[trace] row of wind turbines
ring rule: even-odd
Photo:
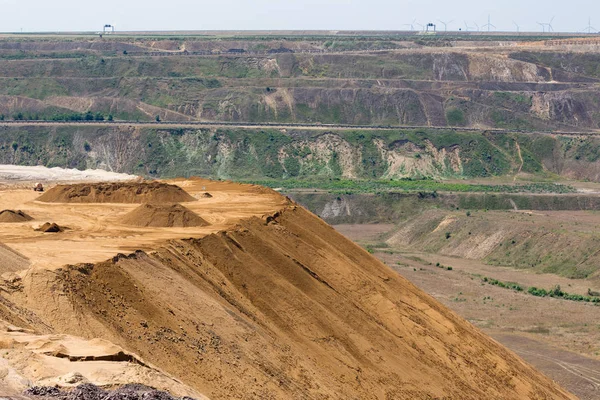
[[[497,29],[496,26],[491,23],[491,16],[488,16],[487,24],[480,26],[474,21],[463,21],[464,23],[465,31],[486,31],[490,32]],[[550,32],[555,32],[552,24],[555,18],[554,16],[547,22],[537,22],[541,27],[543,33]],[[432,26],[432,24],[424,25],[417,22],[416,18],[409,24],[405,24],[403,25],[409,27],[411,31],[416,31],[415,26],[419,26],[421,31],[425,31],[427,26]],[[581,31],[588,34],[599,32],[596,28],[591,25],[591,18],[589,18],[587,26]],[[444,31],[448,31],[448,26],[456,21],[453,20],[447,21],[439,20],[437,21],[444,26]],[[513,21],[517,33],[520,33],[520,26],[517,22]],[[462,31],[462,27],[458,29]]]

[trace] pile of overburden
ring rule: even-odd
[[[15,211],[13,210],[4,210],[0,212],[0,223],[18,223],[30,221],[33,219],[32,217],[20,210]]]
[[[47,222],[35,230],[47,233],[58,233],[62,232],[66,229],[54,223]]]
[[[89,183],[69,185],[57,185],[49,190],[37,199],[39,201],[53,203],[174,203],[196,201],[196,199],[178,186],[159,182],[145,182],[139,183],[127,182],[125,183]]]
[[[185,207],[179,204],[144,204],[124,216],[121,222],[127,225],[146,227],[194,227],[209,226],[208,222],[192,211]]]
[[[130,384],[111,391],[105,390],[95,385],[87,383],[78,386],[72,390],[60,389],[55,387],[35,386],[26,390],[24,394],[38,399],[53,400],[194,400],[188,397],[179,398],[171,396],[169,393],[142,385],[136,384]]]

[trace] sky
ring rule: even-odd
[[[591,25],[600,29],[600,1],[596,0],[495,0],[395,0],[218,0],[206,1],[104,0],[100,1],[78,0],[0,0],[0,32],[89,31],[101,31],[104,24],[112,24],[120,31],[177,30],[408,30],[415,19],[414,29],[420,29],[419,24],[430,22],[438,23],[438,29],[445,29],[439,21],[455,21],[448,25],[448,30],[465,29],[465,20],[471,31],[486,24],[489,15],[496,30],[515,31],[517,23],[522,31],[542,31],[537,22],[548,22],[555,16],[552,26],[556,32],[582,32],[586,27],[591,16]]]

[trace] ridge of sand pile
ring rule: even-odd
[[[124,216],[121,222],[127,225],[146,227],[192,227],[207,226],[211,224],[192,211],[185,207],[179,204],[144,204]]]
[[[143,183],[93,183],[66,185],[58,185],[50,189],[37,199],[39,201],[53,203],[174,203],[195,201],[197,200],[178,186],[159,182],[145,182]]]
[[[0,223],[16,223],[25,222],[33,220],[33,218],[20,210],[15,211],[13,210],[4,210],[0,212]]]
[[[60,226],[55,223],[46,222],[43,225],[36,229],[36,231],[39,231],[47,233],[58,233],[62,232],[66,229],[65,228]]]

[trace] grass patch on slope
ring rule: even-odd
[[[427,192],[432,195],[436,192],[457,192],[464,193],[468,192],[489,193],[552,193],[559,194],[576,192],[573,187],[560,184],[542,182],[513,185],[497,185],[442,182],[428,179],[416,180],[410,179],[388,180],[348,180],[342,179],[320,180],[303,180],[290,179],[286,180],[270,180],[252,181],[254,183],[273,188],[281,188],[286,190],[297,189],[319,189],[331,192],[354,193],[372,193],[402,191],[415,192]]]

